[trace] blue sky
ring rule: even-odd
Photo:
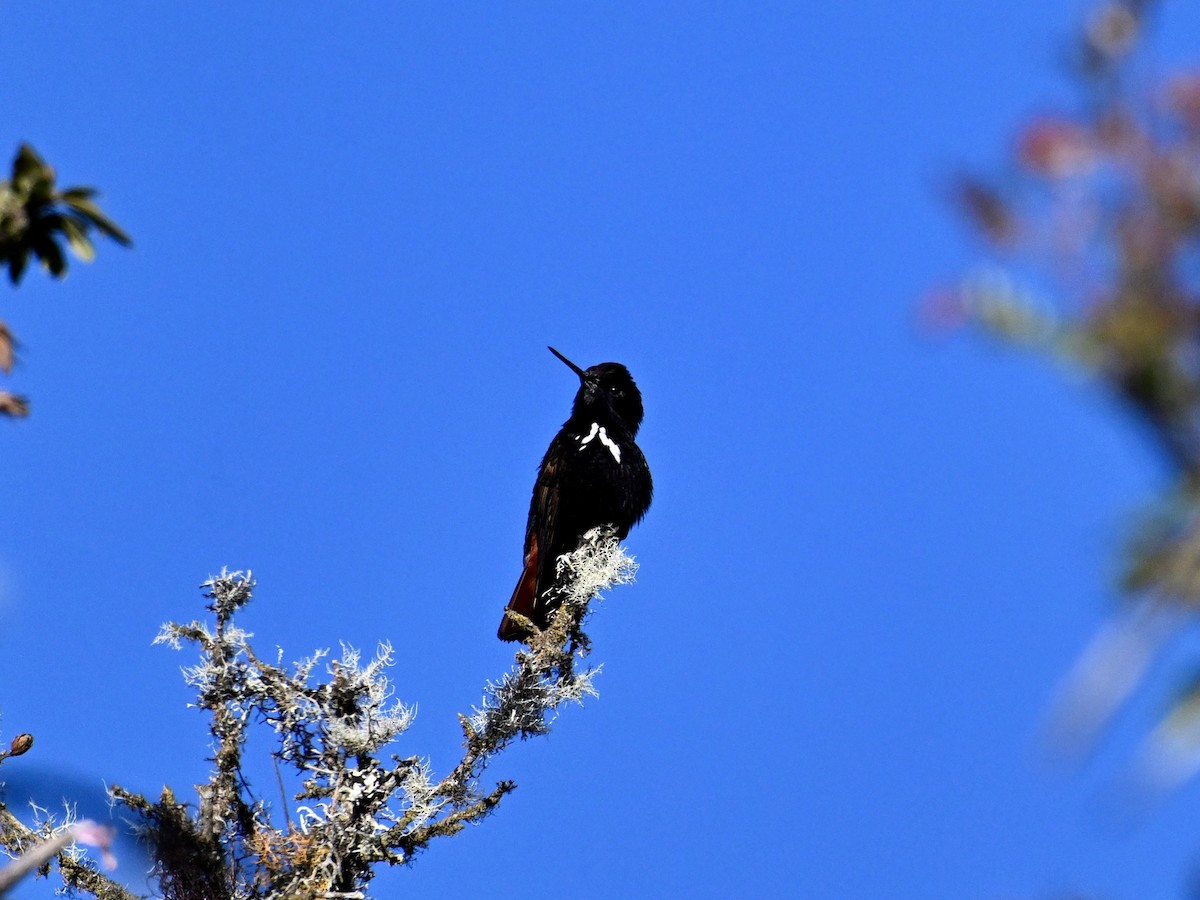
[[[912,325],[924,290],[964,270],[978,255],[938,197],[958,165],[998,166],[1021,116],[1071,101],[1056,60],[1082,3],[904,2],[882,4],[388,4],[190,7],[146,2],[10,9],[2,150],[31,140],[68,184],[95,183],[136,248],[107,246],[60,285],[35,273],[0,297],[0,314],[23,343],[22,365],[5,386],[32,396],[33,418],[4,425],[5,527],[0,532],[0,735],[34,732],[36,751],[3,767],[11,790],[98,794],[106,781],[153,793],[168,782],[182,794],[206,772],[204,725],[177,673],[192,657],[149,645],[161,622],[200,614],[198,583],[224,566],[253,569],[261,584],[246,626],[292,659],[338,643],[395,643],[397,694],[420,710],[397,752],[427,755],[440,773],[457,759],[457,721],[512,658],[493,633],[517,574],[535,464],[569,409],[574,379],[544,348],[549,342],[583,366],[614,359],[629,366],[646,398],[641,444],[655,473],[656,504],[628,543],[641,565],[638,585],[615,592],[592,621],[601,698],[563,714],[551,737],[514,747],[488,774],[520,783],[495,816],[377,881],[377,894],[521,896],[1045,898],[1070,889],[1128,898],[1182,897],[1199,850],[1193,784],[1139,823],[1110,812],[1108,788],[1198,648],[1191,637],[1174,646],[1102,751],[1081,773],[1058,772],[1037,754],[1035,735],[1047,696],[1107,612],[1123,518],[1162,478],[1144,440],[1090,384],[970,339],[927,340]],[[1159,55],[1164,67],[1196,60],[1200,13],[1168,1]]]

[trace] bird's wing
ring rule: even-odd
[[[540,466],[532,497],[526,537],[526,555],[533,548],[540,548],[542,553],[539,563],[539,591],[547,589],[553,579],[556,555],[564,551],[558,549],[562,536],[558,534],[560,503],[565,461],[564,447],[560,446],[568,441],[560,433],[551,444]]]
[[[631,460],[631,466],[637,480],[633,493],[636,497],[640,498],[640,503],[631,511],[635,525],[641,521],[650,507],[653,497],[653,481],[649,467],[642,452],[636,444],[632,444],[632,449],[636,451],[637,461]]]

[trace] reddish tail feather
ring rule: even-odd
[[[498,631],[498,638],[504,641],[515,641],[524,639],[528,634],[528,629],[508,617],[507,612],[511,610],[533,621],[537,595],[538,555],[536,533],[532,538],[529,552],[525,555],[523,571],[508,605]]]

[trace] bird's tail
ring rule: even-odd
[[[498,632],[499,639],[503,641],[513,641],[524,640],[529,634],[529,629],[507,615],[510,610],[532,620],[534,616],[537,593],[538,569],[538,554],[536,536],[534,534],[529,550],[525,555],[523,571],[505,611]]]

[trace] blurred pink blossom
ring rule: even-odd
[[[1095,149],[1087,129],[1076,122],[1065,118],[1052,116],[1041,116],[1032,120],[1019,136],[1017,142],[1017,156],[1022,165],[1036,173],[1052,178],[1063,178],[1083,172],[1091,167],[1096,157]]]
[[[1189,131],[1200,132],[1200,72],[1192,72],[1174,77],[1168,84],[1166,90],[1166,104],[1174,112]]]

